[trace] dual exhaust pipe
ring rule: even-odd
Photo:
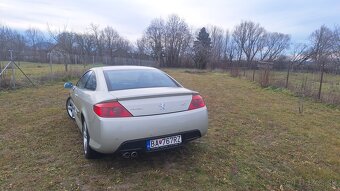
[[[139,154],[135,151],[131,152],[125,152],[122,154],[123,158],[127,159],[132,158],[136,158],[138,155]]]

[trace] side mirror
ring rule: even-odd
[[[67,82],[64,84],[64,88],[69,89],[71,89],[73,86],[72,82]]]

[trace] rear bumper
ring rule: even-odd
[[[124,151],[135,150],[146,151],[146,140],[175,135],[182,135],[182,143],[181,145],[189,141],[200,137],[206,134],[208,126],[208,116],[206,107],[199,109],[175,113],[140,117],[122,118],[101,118],[97,116],[88,122],[89,126],[90,142],[91,148],[102,153],[113,153],[117,151]],[[164,149],[171,148],[176,146],[171,146],[173,147],[161,148]]]
[[[162,136],[145,138],[136,140],[132,140],[122,143],[116,151],[117,152],[126,152],[135,151],[148,152],[152,152],[156,151],[169,149],[173,148],[178,147],[188,142],[201,137],[201,134],[199,130],[192,130],[194,131],[181,132],[180,134],[176,133],[177,134],[171,134]],[[176,135],[181,135],[182,137],[182,142],[181,144],[168,146],[155,149],[149,150],[146,149],[146,144],[147,140],[156,139],[164,137],[168,137],[173,136]]]

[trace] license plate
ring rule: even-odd
[[[182,143],[182,140],[181,135],[178,135],[174,136],[168,137],[156,139],[146,141],[146,144],[147,150],[155,149],[164,147],[168,146],[175,145]]]

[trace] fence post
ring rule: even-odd
[[[11,65],[12,69],[12,80],[11,78],[13,89],[15,89],[15,84],[16,86],[15,82],[16,84],[15,79],[15,68],[13,62],[13,53],[12,55],[13,51],[14,50],[9,50],[10,54]]]
[[[51,52],[47,54],[49,54],[49,62],[51,77],[51,79],[53,79],[53,75],[52,64],[52,53]]]
[[[93,54],[92,58],[92,62],[94,68],[95,59],[95,56]]]
[[[16,84],[15,73],[15,68],[13,64],[12,65],[12,74],[13,86],[14,90],[16,88]]]
[[[2,61],[0,59],[0,74],[2,71]],[[1,90],[1,86],[2,76],[0,76],[0,88]]]

